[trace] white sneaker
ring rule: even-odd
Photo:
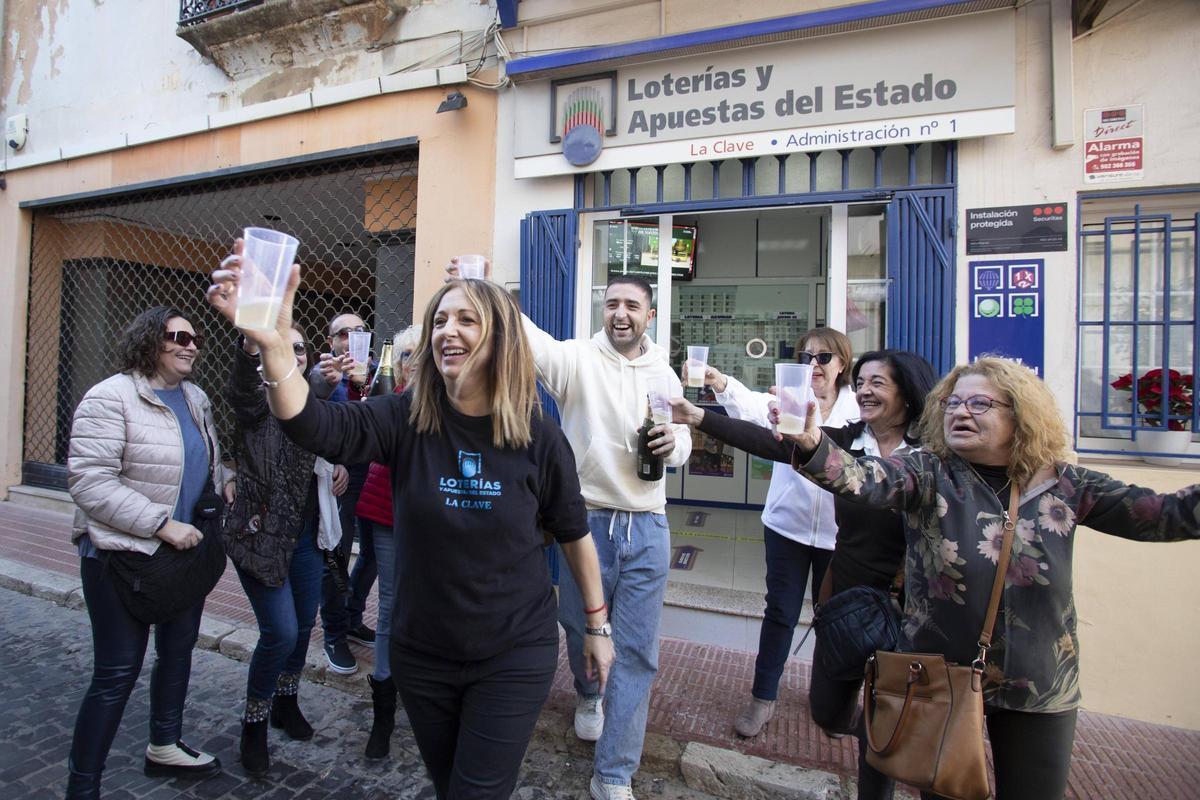
[[[577,736],[580,740],[594,742],[599,738],[603,730],[604,724],[603,697],[599,695],[593,696],[580,696],[577,701],[574,719],[574,727]]]
[[[606,784],[601,781],[598,775],[593,774],[590,785],[590,793],[593,800],[635,800],[631,787],[627,785]]]

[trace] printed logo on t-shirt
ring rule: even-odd
[[[460,450],[458,453],[458,462],[461,475],[465,478],[474,478],[481,470],[481,453],[470,453]]]
[[[481,454],[468,452],[459,450],[458,455],[458,467],[461,477],[440,477],[438,486],[447,507],[480,510],[493,510],[493,500],[483,498],[501,497],[502,493],[502,483],[498,480],[489,480],[480,476],[483,470]]]

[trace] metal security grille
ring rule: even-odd
[[[79,400],[92,385],[117,372],[115,343],[121,330],[140,312],[154,305],[174,305],[208,338],[192,377],[213,399],[218,427],[226,437],[232,432],[232,415],[223,397],[237,332],[214,312],[204,298],[208,277],[246,226],[262,226],[284,231],[298,238],[302,280],[296,315],[317,351],[327,350],[328,323],[333,316],[348,310],[361,315],[378,337],[390,335],[410,322],[412,311],[418,163],[414,148],[284,167],[263,172],[229,171],[206,180],[36,209],[34,216],[29,300],[24,438],[24,481],[41,485],[65,487],[65,465],[72,414]]]

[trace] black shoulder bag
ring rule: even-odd
[[[105,551],[105,567],[120,598],[131,615],[144,624],[154,624],[167,622],[203,600],[217,584],[226,567],[226,555],[222,540],[222,526],[227,504],[216,490],[211,474],[215,454],[210,444],[210,471],[207,488],[197,500],[193,513],[193,524],[204,536],[196,547],[180,550],[163,540],[153,555],[132,551]]]
[[[848,681],[861,679],[868,659],[878,650],[894,650],[899,642],[901,614],[897,599],[903,583],[903,562],[888,592],[869,586],[855,586],[826,598],[826,586],[821,587],[823,598],[816,607],[814,627],[821,644],[818,652],[825,674],[837,680]],[[829,580],[832,564],[825,575]]]

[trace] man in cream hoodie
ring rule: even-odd
[[[595,800],[632,800],[631,780],[640,763],[651,685],[658,666],[658,630],[669,565],[670,543],[664,481],[646,482],[636,475],[637,432],[647,413],[648,380],[656,375],[670,378],[674,395],[682,395],[678,377],[669,368],[666,352],[644,333],[655,314],[651,286],[641,278],[620,275],[610,281],[604,296],[603,330],[588,340],[557,341],[526,318],[526,328],[540,380],[559,405],[563,429],[574,452],[582,493],[587,505],[590,530],[597,548],[616,657],[603,698],[585,673],[581,644],[585,635],[607,635],[607,629],[586,628],[585,613],[579,591],[568,571],[560,573],[560,621],[567,633],[568,653],[578,695],[574,728],[581,739],[597,741],[590,793]],[[659,425],[651,431],[651,447],[670,466],[681,466],[691,453],[691,434],[685,425]]]

